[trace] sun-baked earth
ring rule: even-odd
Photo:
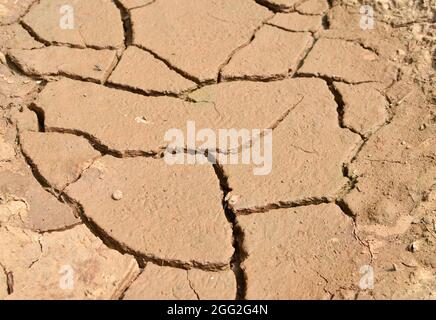
[[[436,299],[436,168],[435,1],[365,0],[374,10],[374,29],[364,28],[368,21],[361,13],[362,0],[93,0],[59,0],[0,0],[0,299]],[[196,129],[272,129],[272,171],[266,175],[253,175],[256,165],[203,163],[170,166],[161,156],[168,144],[163,136],[172,127],[185,131],[189,121],[195,121]],[[239,152],[256,144],[241,144]]]

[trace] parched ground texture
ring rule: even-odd
[[[361,0],[0,0],[0,299],[436,299],[436,182],[435,1],[365,1],[374,7],[375,29],[362,29]],[[171,128],[185,129],[188,121],[194,121],[199,128],[273,129],[273,167],[270,175],[253,175],[252,165],[168,165],[162,158],[165,132]],[[74,26],[71,30],[59,27],[65,3],[74,8]]]

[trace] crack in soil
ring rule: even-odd
[[[141,253],[131,249],[126,245],[118,241],[110,235],[94,221],[87,216],[86,215],[84,209],[81,204],[64,193],[59,196],[75,210],[83,222],[93,234],[101,240],[108,247],[117,251],[122,254],[127,254],[134,257],[143,265],[148,262],[154,263],[159,266],[167,266],[186,270],[193,268],[200,269],[206,271],[216,271],[223,270],[229,265],[225,264],[204,264],[194,260],[188,261],[162,259],[154,255]]]
[[[130,11],[153,4],[156,0],[145,5],[127,9],[123,7],[119,0],[112,0],[120,11],[124,29],[124,48],[117,57],[117,62],[113,67],[102,85],[107,87],[145,96],[168,96],[188,100],[187,94],[207,85],[223,82],[240,81],[271,82],[281,80],[287,77],[280,76],[260,77],[244,77],[227,79],[223,80],[221,76],[222,70],[232,59],[237,52],[250,44],[256,38],[256,32],[266,24],[272,16],[257,27],[249,41],[233,51],[220,68],[216,80],[202,82],[194,76],[171,65],[168,61],[146,48],[133,44],[132,22],[130,16]],[[301,78],[317,78],[326,81],[337,105],[338,123],[339,127],[348,130],[361,137],[362,141],[349,162],[343,164],[343,176],[348,179],[348,183],[342,191],[335,197],[310,198],[289,202],[272,203],[258,208],[239,210],[236,214],[230,207],[226,198],[232,190],[228,184],[228,180],[219,164],[213,165],[223,193],[222,206],[227,219],[232,226],[234,251],[230,264],[235,275],[237,286],[236,299],[245,299],[247,287],[247,277],[241,265],[247,257],[247,253],[244,249],[244,232],[238,224],[237,215],[244,215],[259,212],[265,212],[276,209],[335,203],[345,215],[353,220],[353,234],[360,244],[366,247],[370,255],[370,264],[373,264],[373,253],[370,245],[359,237],[356,219],[356,215],[346,203],[343,198],[354,189],[358,183],[357,178],[350,174],[349,167],[357,158],[360,152],[373,135],[383,128],[389,125],[395,116],[395,112],[390,109],[388,120],[366,137],[344,124],[344,103],[343,98],[339,91],[334,87],[333,82],[338,82],[349,84],[376,83],[376,81],[349,82],[341,78],[310,74],[298,73],[318,39],[314,37],[315,33],[311,32],[314,39],[311,46],[306,50],[299,62],[295,72],[290,76],[296,79]],[[151,54],[157,59],[161,61],[170,69],[197,84],[198,87],[179,94],[164,92],[147,91],[123,85],[118,85],[106,82],[119,63],[126,48],[133,45]],[[221,270],[229,265],[203,265],[193,261],[165,260],[133,251],[109,235],[93,221],[87,217],[82,205],[64,193],[65,188],[58,190],[54,189],[40,173],[30,157],[23,152],[19,137],[17,133],[17,145],[27,164],[31,167],[34,177],[41,186],[61,203],[69,205],[82,221],[67,227],[40,233],[62,232],[83,224],[108,247],[124,254],[132,255],[143,269],[147,263],[187,270],[193,268],[209,271],[216,271]],[[32,103],[27,107],[37,115],[40,132],[56,132],[66,134],[71,134],[85,138],[92,146],[103,155],[108,155],[119,158],[136,157],[149,157],[158,158],[162,156],[159,152],[154,153],[135,150],[120,151],[111,149],[91,134],[78,130],[46,127],[44,111]],[[34,40],[46,46],[62,46],[81,49],[90,48],[98,50],[109,49],[119,50],[121,48],[88,46],[82,46],[65,43],[51,42],[40,37],[32,28],[22,21],[18,23],[25,29]],[[269,3],[265,0],[255,0],[255,2],[275,13],[280,12],[300,12],[295,7],[306,1],[301,1],[291,9]],[[17,61],[7,55],[7,66],[12,70],[33,80],[42,79],[36,75],[25,74]],[[59,72],[48,76],[65,77],[86,82],[96,82],[95,80]],[[7,278],[8,294],[13,293],[13,273],[8,271],[0,264]],[[365,49],[379,55],[378,49],[365,45],[362,41],[338,38],[349,42],[353,42]],[[327,12],[322,18],[322,25],[325,30],[329,29],[330,23]],[[123,298],[125,293],[141,274],[142,269],[120,295],[119,299]],[[272,129],[276,128],[290,113],[291,109],[272,125]],[[76,182],[81,178],[83,173],[92,165],[92,163],[82,170],[78,178],[71,182],[67,186]],[[187,271],[187,279],[191,288],[199,300],[199,296],[193,287]],[[39,1],[35,1],[22,16],[26,15]],[[291,32],[300,32],[286,29],[273,25],[271,26]],[[324,289],[332,299],[335,294]],[[381,92],[388,102],[393,105],[389,98]],[[328,0],[329,7],[332,8],[332,0]],[[328,282],[322,275],[317,272],[318,276]],[[39,89],[43,88],[47,82],[45,80]],[[412,22],[404,25],[405,26],[416,23]]]
[[[228,207],[228,203],[226,199],[231,189],[228,184],[228,180],[223,171],[221,166],[215,164],[213,166],[217,177],[219,181],[223,196],[222,204],[225,215],[228,221],[232,225],[233,235],[233,241],[234,253],[230,262],[233,272],[234,272],[237,285],[236,300],[244,300],[246,295],[247,285],[247,277],[244,270],[242,269],[241,265],[248,255],[243,246],[244,238],[244,234],[242,228],[238,225],[237,218],[234,212]]]
[[[148,255],[132,250],[112,237],[102,228],[85,214],[85,212],[81,204],[70,197],[62,190],[58,190],[49,184],[46,178],[41,175],[37,167],[30,158],[22,152],[27,164],[31,167],[33,175],[36,180],[43,188],[60,202],[69,206],[73,211],[76,217],[80,218],[83,224],[85,224],[90,231],[103,242],[106,246],[119,252],[122,254],[127,254],[133,256],[137,261],[140,266],[145,264],[146,262],[150,262],[160,266],[168,266],[183,269],[197,268],[206,271],[218,271],[226,268],[227,264],[205,264],[194,261],[169,260],[161,259],[153,255]],[[85,170],[86,172],[86,167],[80,175],[81,177]],[[20,148],[22,149],[21,144],[19,144]]]
[[[269,17],[262,21],[260,25],[255,28],[252,34],[252,35],[248,41],[242,44],[233,50],[226,59],[220,66],[218,70],[218,73],[216,81],[218,83],[222,82],[222,72],[224,68],[228,65],[236,53],[237,53],[244,48],[249,46],[252,43],[256,36],[256,33],[274,17],[274,15],[269,16]]]
[[[6,269],[2,263],[0,263],[0,267],[5,276],[6,280],[7,290],[7,294],[9,295],[13,293],[13,273],[6,270]]]
[[[196,83],[197,85],[202,84],[206,84],[215,83],[212,81],[205,81],[201,82],[198,78],[180,69],[173,65],[167,60],[157,54],[153,51],[141,45],[137,44],[131,44],[134,46],[151,54],[155,59],[159,60],[165,64],[168,68],[177,73],[181,76]]]
[[[72,48],[79,49],[83,49],[106,50],[119,50],[120,48],[113,46],[110,45],[106,46],[99,46],[86,44],[82,45],[67,43],[55,41],[49,41],[45,39],[38,35],[38,33],[30,26],[23,21],[19,21],[20,25],[24,28],[35,41],[45,45],[45,47],[55,46]]]
[[[145,267],[146,267],[146,263],[139,271],[137,275],[131,279],[129,283],[126,286],[123,291],[120,295],[117,300],[123,300],[127,291],[129,290],[131,286],[139,277],[143,272]]]
[[[188,284],[190,288],[193,292],[195,295],[197,299],[197,300],[201,300],[199,295],[196,291],[189,277],[189,273],[187,269],[186,272],[186,279],[187,277]]]
[[[282,13],[287,13],[296,11],[296,7],[297,7],[304,3],[308,1],[309,0],[301,0],[290,7],[283,5],[272,3],[267,0],[255,0],[255,1],[258,5],[262,6],[275,13],[284,12]]]

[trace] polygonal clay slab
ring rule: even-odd
[[[343,119],[344,125],[361,134],[367,136],[383,125],[387,120],[389,115],[387,110],[388,104],[387,100],[380,92],[374,84],[365,84],[351,85],[335,82],[334,85],[336,87],[342,98],[344,103],[344,112]]]
[[[150,50],[167,61],[173,66],[194,78],[200,81],[209,81],[217,79],[219,69],[236,49],[249,42],[255,29],[261,25],[263,21],[272,15],[267,9],[250,0],[229,1],[225,0],[204,1],[200,0],[163,0],[142,8],[132,10],[133,38],[134,44]]]
[[[170,69],[161,61],[153,57],[153,55],[134,46],[130,46],[123,54],[121,60],[109,79],[111,83],[129,87],[135,89],[139,89],[148,93],[152,92],[167,93],[173,93],[178,94],[184,91],[195,88],[196,84],[180,75],[176,72]]]
[[[29,49],[40,48],[44,46],[43,44],[36,41],[32,38],[29,34],[21,25],[17,24],[12,25],[0,26],[0,47],[2,50],[7,49]]]
[[[242,81],[223,82],[218,84],[203,87],[190,94],[189,98],[199,102],[208,102],[213,104],[215,108],[215,113],[219,113],[219,117],[211,121],[208,128],[213,128],[217,133],[219,129],[246,129],[250,130],[255,129],[263,129],[275,127],[280,120],[299,102],[303,95],[303,91],[298,84],[300,80],[282,80],[284,81],[264,82]]]
[[[124,32],[120,12],[113,2],[109,0],[70,0],[66,2],[63,0],[41,0],[39,3],[32,7],[29,13],[23,18],[23,22],[40,38],[47,42],[54,43],[70,44],[81,47],[116,48],[121,48],[124,44]]]
[[[335,204],[323,204],[316,206],[307,206],[296,208],[274,210],[266,213],[258,213],[247,216],[238,216],[238,222],[244,233],[244,248],[248,256],[242,266],[245,271],[247,279],[247,299],[319,299],[328,298],[342,287],[352,288],[357,291],[360,277],[359,271],[362,266],[369,264],[370,258],[366,248],[354,237],[352,218],[347,217]]]
[[[6,161],[10,161],[11,160],[15,157],[16,153],[12,144],[5,141],[4,140],[4,139],[1,135],[0,137],[0,162]]]
[[[0,92],[3,92],[0,96],[0,106],[7,106],[12,103],[17,105],[26,103],[28,100],[32,100],[30,97],[31,93],[36,91],[37,86],[35,81],[30,80],[29,78],[21,75],[15,72],[10,69],[4,64],[0,64],[0,74],[2,74],[2,77],[0,77]]]
[[[318,79],[292,79],[282,81],[287,84],[287,94],[295,97],[301,101],[278,126],[272,133],[271,163],[267,158],[263,158],[268,151],[263,150],[259,157],[255,157],[255,148],[247,149],[241,152],[250,152],[252,161],[248,164],[241,163],[223,165],[224,173],[228,178],[228,183],[231,191],[228,196],[229,205],[235,212],[244,213],[255,211],[260,211],[286,204],[299,203],[315,199],[319,200],[334,199],[336,194],[346,185],[347,181],[343,174],[342,169],[343,164],[350,161],[361,142],[359,135],[339,127],[334,99],[325,82]],[[263,138],[259,140],[261,148],[265,142]]]
[[[403,92],[404,100],[396,110],[395,116],[390,124],[383,127],[371,137],[350,166],[349,173],[357,179],[356,187],[345,197],[345,201],[350,209],[355,215],[359,226],[369,225],[372,229],[376,227],[395,227],[412,214],[414,209],[428,197],[435,184],[436,170],[436,125],[434,113],[434,105],[428,102],[417,87],[408,88],[408,92]]]
[[[311,75],[321,77],[328,77],[335,80],[344,81],[351,83],[368,82],[381,82],[387,87],[395,79],[396,73],[395,68],[386,61],[373,52],[363,48],[359,45],[353,42],[335,39],[329,39],[321,38],[316,43],[305,60],[303,65],[299,71],[300,74]]]
[[[11,24],[18,20],[20,16],[24,14],[32,4],[38,0],[3,0],[0,6],[0,24],[2,25],[7,24]]]
[[[118,298],[139,271],[138,265],[133,257],[121,254],[114,250],[108,248],[83,225],[61,232],[47,233],[39,237],[42,250],[38,246],[33,248],[21,247],[19,243],[13,241],[7,246],[22,256],[29,256],[35,252],[39,254],[30,265],[14,264],[11,269],[14,275],[14,292],[6,299],[111,299]],[[31,243],[31,235],[29,235],[27,242]]]
[[[315,32],[322,28],[322,21],[321,17],[317,16],[308,16],[299,14],[295,12],[291,13],[277,13],[272,19],[268,21],[268,25],[269,24],[291,31],[298,31]]]
[[[38,49],[28,50],[9,50],[10,59],[15,62],[26,74],[42,76],[53,75],[64,75],[72,77],[78,77],[87,80],[94,80],[103,83],[106,79],[117,61],[116,52],[109,50],[79,49],[72,48],[51,46]]]
[[[125,300],[218,300],[227,300],[234,299],[236,294],[236,282],[234,273],[230,270],[215,272],[205,271],[197,269],[186,270],[162,266],[162,267],[149,263],[143,272],[128,289],[124,297]]]
[[[222,206],[222,193],[219,182],[211,165],[168,165],[163,159],[135,158],[118,159],[108,156],[96,161],[85,171],[79,181],[69,186],[65,191],[70,197],[81,204],[87,217],[112,238],[125,248],[148,257],[177,262],[188,265],[202,264],[220,268],[228,264],[233,253],[231,225],[227,222]]]
[[[62,190],[69,184],[77,179],[85,168],[91,164],[94,159],[98,158],[101,154],[93,149],[89,142],[83,138],[69,134],[55,133],[24,132],[20,136],[20,140],[23,152],[30,160],[44,179],[46,179],[51,186],[58,190]]]
[[[329,23],[329,30],[334,30],[339,29],[357,31],[361,33],[371,32],[374,29],[369,29],[363,30],[361,27],[361,20],[362,16],[359,11],[361,7],[357,6],[351,6],[347,7],[343,6],[333,6],[327,14],[327,16]],[[377,28],[380,24],[375,21],[374,27]]]
[[[15,272],[19,273],[21,269],[25,271],[36,261],[38,260],[41,254],[41,247],[40,245],[41,235],[31,231],[15,226],[10,225],[8,221],[2,221],[0,228],[0,244],[2,245],[2,249],[0,252],[0,259],[2,268],[7,272]]]
[[[139,154],[159,152],[170,143],[164,139],[168,130],[176,128],[186,133],[187,121],[194,121],[197,132],[203,128],[209,128],[214,130],[231,128],[264,129],[272,126],[298,102],[298,97],[286,91],[288,87],[287,82],[262,83],[248,82],[233,82],[204,87],[189,96],[199,103],[193,103],[171,97],[146,97],[128,92],[108,88],[94,84],[63,79],[57,82],[48,84],[35,102],[36,107],[44,111],[46,131],[61,130],[83,134],[95,142],[119,154]]]
[[[165,133],[172,128],[185,129],[187,120],[199,119],[198,123],[208,115],[214,113],[213,105],[204,104],[200,107],[177,98],[161,97],[146,97],[128,92],[104,87],[96,84],[64,79],[57,82],[48,84],[35,102],[37,107],[44,111],[46,130],[60,129],[69,132],[81,132],[93,141],[119,153],[150,153],[157,152],[166,147],[169,142],[164,141]]]
[[[27,108],[23,108],[22,110],[14,110],[12,113],[12,119],[16,124],[18,132],[22,132],[29,131],[35,132],[39,130],[39,125],[36,113]]]
[[[243,78],[258,79],[283,77],[295,70],[305,51],[312,43],[313,39],[309,33],[298,33],[288,32],[265,24],[257,33],[253,41],[247,46],[237,52],[223,69],[222,74],[223,78],[228,79]]]
[[[323,38],[338,39],[349,41],[354,41],[355,43],[359,43],[366,48],[370,48],[379,54],[379,55],[394,61],[400,58],[401,51],[405,52],[408,50],[395,33],[394,29],[385,24],[376,24],[374,29],[363,30],[360,28],[353,28],[353,24],[352,15],[345,17],[344,25],[338,25],[336,29],[321,30],[318,35]]]
[[[76,224],[80,222],[78,218],[74,216],[72,209],[67,205],[60,202],[52,195],[47,191],[42,188],[33,176],[29,168],[22,164],[22,168],[19,172],[4,171],[0,172],[0,197],[2,205],[7,204],[11,201],[22,201],[25,206],[20,206],[15,210],[10,210],[9,204],[8,206],[6,221],[14,222],[14,224],[37,231],[47,231],[65,228]]]
[[[299,13],[307,15],[321,15],[325,13],[329,8],[329,6],[327,0],[307,0],[309,1],[305,1],[300,4],[296,6],[296,9]]]

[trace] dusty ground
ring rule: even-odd
[[[435,2],[396,0],[367,1],[374,9],[374,29],[362,29],[361,1],[289,0],[0,0],[0,245],[0,299],[336,299],[436,299],[436,179]],[[185,127],[188,119],[205,128],[273,128],[273,169],[270,175],[254,176],[250,165],[191,165],[169,166],[160,158],[165,130]],[[74,8],[74,29],[61,29],[59,7],[67,2]]]

